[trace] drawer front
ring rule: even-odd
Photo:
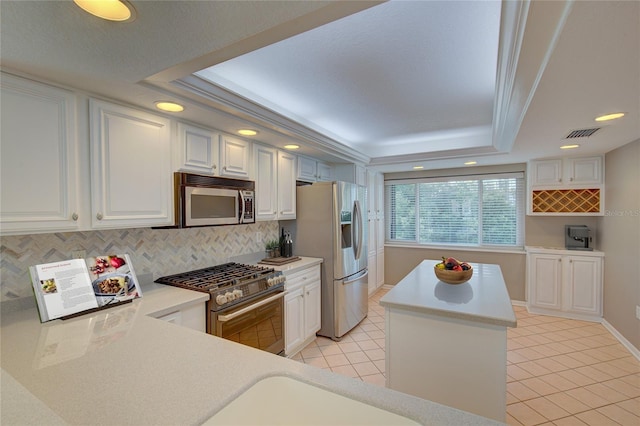
[[[320,266],[318,265],[313,267],[309,268],[303,270],[286,276],[287,279],[285,285],[285,289],[289,291],[301,285],[305,285],[305,284],[320,280]]]

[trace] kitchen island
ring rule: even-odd
[[[35,308],[3,314],[1,331],[2,407],[0,422],[4,425],[44,424],[183,425],[202,424],[265,378],[284,376],[413,420],[421,424],[442,425],[486,425],[497,424],[492,420],[340,375],[158,319],[171,312],[204,303],[208,295],[179,288],[150,284],[143,286],[143,297],[125,305],[63,321],[56,320],[41,325]],[[282,399],[281,410],[296,410],[298,405]]]
[[[386,377],[387,387],[504,422],[506,414],[506,381],[507,327],[516,327],[516,320],[499,265],[472,264],[474,271],[472,278],[466,283],[453,285],[442,282],[435,275],[433,269],[438,260],[424,260],[381,299],[380,303],[385,309],[386,333]]]

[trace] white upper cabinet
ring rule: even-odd
[[[530,161],[529,168],[530,177],[529,181],[532,188],[575,188],[584,187],[590,185],[599,185],[603,184],[603,159],[600,155],[595,157],[573,158],[542,160]]]
[[[231,137],[223,134],[220,141],[220,161],[221,165],[220,176],[244,179],[249,179],[251,175],[251,143],[241,139]]]
[[[278,166],[278,219],[283,220],[296,219],[296,156],[287,152],[279,151],[277,164]]]
[[[275,148],[254,144],[254,150],[255,168],[254,172],[255,186],[255,215],[257,221],[272,220],[276,220],[277,216],[278,203],[277,192],[277,151]]]
[[[256,187],[256,220],[262,221],[267,220],[283,220],[296,219],[296,156],[287,152],[281,151],[271,147],[254,144],[253,154],[255,162],[254,176]]]
[[[177,126],[178,130],[179,150],[178,169],[182,171],[210,175],[214,175],[218,174],[219,160],[219,145],[220,133],[179,122]]]
[[[363,186],[367,186],[367,172],[366,168],[360,165],[354,164],[338,164],[333,167],[333,177],[337,180],[353,183]]]
[[[305,182],[328,181],[333,180],[333,168],[329,164],[321,162],[312,158],[302,156],[298,156],[297,179]]]
[[[92,228],[116,228],[171,225],[173,221],[173,191],[170,140],[170,120],[138,110],[92,99],[90,103],[91,129],[91,146]]]
[[[76,230],[79,228],[77,143],[76,136],[76,97],[67,91],[2,73],[0,84],[0,94],[2,115],[0,157],[1,206],[0,223],[3,234],[12,234]]]

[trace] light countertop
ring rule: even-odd
[[[3,315],[1,332],[2,398],[2,424],[46,424],[49,415],[57,424],[170,425],[201,424],[261,379],[272,376],[287,376],[415,420],[422,424],[445,425],[465,425],[498,424],[488,419],[334,373],[154,318],[179,309],[205,302],[208,295],[168,286],[153,285],[143,287],[143,297],[125,305],[64,321],[58,320],[40,324],[36,309],[28,309]],[[12,401],[21,401],[10,410],[5,407]],[[283,408],[287,409],[287,401],[282,401]]]
[[[490,264],[470,263],[474,270],[472,277],[467,283],[453,285],[442,282],[435,275],[433,268],[441,260],[424,260],[380,299],[380,303],[383,307],[410,310],[416,312],[491,324],[501,326],[516,327],[516,319],[499,265]]]

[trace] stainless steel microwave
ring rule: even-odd
[[[238,180],[178,172],[174,174],[175,190],[176,226],[181,227],[190,227],[255,223],[254,205],[255,185],[253,181]]]

